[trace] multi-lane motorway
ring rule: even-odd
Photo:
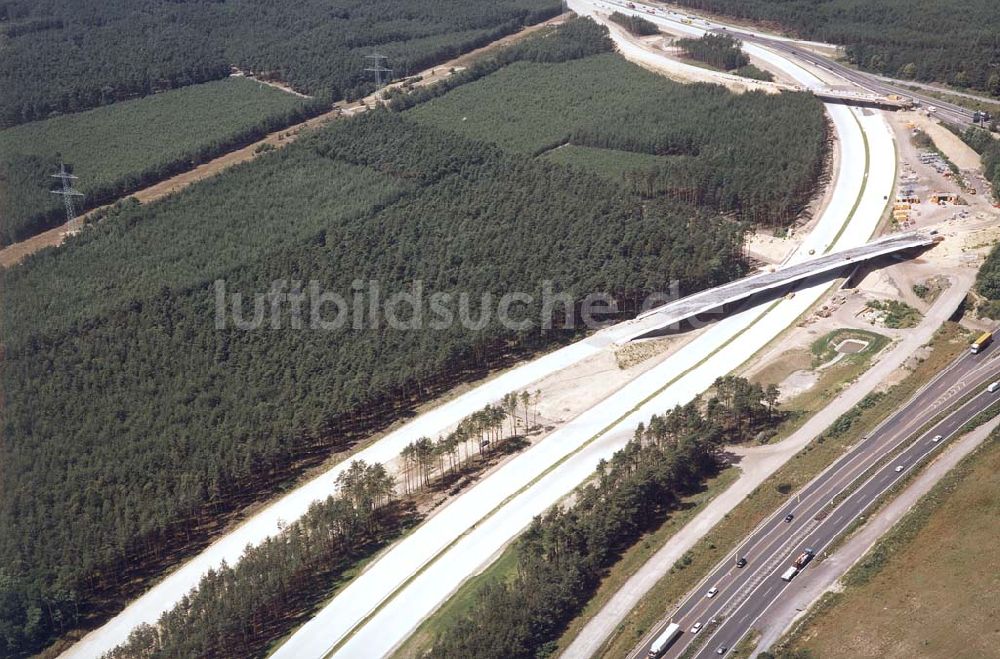
[[[933,114],[942,121],[963,128],[973,125],[974,115],[973,110],[914,91],[907,87],[843,65],[814,51],[791,39],[777,37],[700,18],[696,19],[697,25],[684,23],[680,13],[654,6],[617,0],[605,0],[606,4],[626,13],[632,13],[662,24],[666,22],[671,30],[683,32],[711,32],[728,34],[750,44],[755,44],[832,73],[838,77],[880,96],[897,95],[910,98],[921,103],[926,108],[933,108]]]
[[[718,28],[710,31],[727,33],[746,42],[755,43],[789,55],[818,67],[825,69],[854,84],[881,96],[898,95],[918,100],[925,108],[934,107],[933,114],[943,121],[965,128],[973,123],[973,111],[965,108],[891,83],[867,73],[850,68],[814,52],[793,42],[771,38],[760,34],[724,28]]]
[[[378,558],[281,646],[274,657],[371,657],[391,654],[427,616],[431,615],[467,578],[492,561],[504,546],[540,514],[593,474],[601,459],[607,459],[627,442],[637,424],[706,390],[720,373],[725,373],[763,347],[810,308],[828,290],[829,282],[805,283],[791,297],[745,309],[724,318],[692,339],[685,347],[501,467],[459,497]],[[840,140],[840,164],[832,196],[817,224],[788,262],[807,261],[811,255],[864,244],[871,238],[891,193],[895,172],[895,151],[890,130],[881,116],[836,104],[826,106]],[[772,55],[775,64],[806,87],[822,82],[781,55]],[[625,55],[656,60],[661,55],[625,46]],[[595,7],[579,0],[570,0],[569,6],[581,14],[592,14]]]
[[[821,561],[822,552],[883,494],[933,451],[943,446],[973,417],[1000,399],[1000,391],[991,394],[986,388],[1000,373],[1000,351],[988,349],[978,355],[965,353],[839,460],[789,499],[788,503],[766,520],[659,624],[629,656],[646,657],[652,642],[671,621],[680,624],[683,632],[661,656],[672,658],[683,655],[693,641],[699,641],[698,652],[687,652],[694,657],[723,656],[751,630],[755,622],[790,584],[780,576],[806,547],[813,548]],[[947,416],[928,428],[924,427],[946,412]],[[742,556],[747,564],[740,569],[735,563]],[[713,597],[706,597],[710,587],[719,589]],[[697,634],[691,631],[697,622],[703,627]],[[907,447],[888,461],[901,445]],[[947,411],[965,398],[958,409]],[[910,445],[914,433],[923,430]]]

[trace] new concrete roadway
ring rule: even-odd
[[[795,297],[747,309],[708,328],[679,353],[509,463],[450,504],[373,564],[277,652],[282,656],[321,656],[357,629],[362,628],[343,649],[345,655],[369,657],[389,651],[466,578],[481,567],[537,514],[559,499],[592,473],[598,461],[622,446],[638,422],[692,398],[787,328],[827,290],[828,282],[804,284]],[[881,216],[895,175],[895,152],[890,131],[880,115],[853,110],[841,105],[826,106],[839,138],[841,166],[836,176],[832,199],[815,228],[788,262],[792,263],[833,250],[860,246],[869,240]],[[237,562],[244,548],[279,532],[280,526],[301,516],[311,503],[332,494],[336,475],[348,465],[345,461],[274,503],[173,572],[101,628],[93,631],[64,654],[70,657],[96,657],[125,640],[131,630],[141,623],[153,623],[196,585],[202,574],[224,561]],[[608,341],[600,334],[517,368],[416,419],[351,457],[377,463],[393,460],[407,443],[423,435],[434,436],[484,405],[596,353]],[[773,59],[803,85],[820,84],[811,74],[776,54]],[[443,565],[447,577],[431,587],[426,583]],[[472,532],[488,528],[487,537]]]
[[[630,8],[627,2],[618,0],[602,0],[590,4],[642,17],[675,32],[699,36],[707,32],[726,33],[743,41],[745,51],[754,56],[761,56],[764,61],[775,64],[765,52],[781,54],[792,60],[797,60],[825,70],[842,79],[880,96],[898,95],[919,101],[925,108],[934,107],[934,115],[943,121],[964,128],[973,124],[973,111],[958,105],[909,89],[904,82],[896,83],[888,79],[845,66],[836,61],[818,54],[807,46],[835,48],[835,45],[804,41],[768,34],[707,19],[698,18],[689,12],[681,13],[641,3],[631,3],[636,7]],[[689,24],[683,22],[685,15],[696,19]],[[810,89],[820,89],[826,86],[808,85]]]
[[[870,74],[850,68],[787,40],[778,40],[755,33],[726,29],[724,32],[742,40],[746,43],[753,43],[791,56],[831,72],[837,76],[881,96],[897,95],[914,99],[920,102],[925,109],[934,108],[932,114],[943,121],[962,128],[970,127],[973,123],[973,111],[958,105],[929,96],[890,82]],[[715,32],[723,32],[724,29],[716,29]]]
[[[744,309],[707,328],[679,352],[515,458],[446,507],[381,556],[275,652],[275,657],[369,657],[387,655],[470,576],[489,564],[530,521],[591,475],[598,463],[626,444],[637,424],[690,399],[754,354],[807,311],[828,290],[829,282],[805,282],[796,292],[796,296]],[[895,177],[895,150],[890,131],[879,113],[859,111],[842,105],[828,105],[828,111],[840,139],[840,163],[832,199],[815,228],[788,262],[796,263],[833,250],[859,246],[869,241],[883,213]],[[790,61],[782,61],[785,70],[804,85],[822,82]],[[627,58],[644,57],[624,42],[617,42]],[[569,6],[583,14],[594,7],[572,0]]]
[[[680,624],[683,632],[661,657],[678,658],[695,639],[702,639],[698,657],[716,656],[721,647],[725,655],[752,627],[755,621],[780,595],[788,584],[779,577],[806,547],[814,548],[818,555],[859,517],[869,506],[919,462],[946,442],[977,414],[1000,399],[1000,393],[986,392],[986,386],[1000,375],[1000,351],[989,349],[979,355],[963,354],[851,450],[793,496],[747,537],[740,547],[716,567],[661,624],[657,625],[629,657],[646,657],[653,639],[672,621]],[[947,416],[922,432],[915,442],[889,461],[885,460],[936,418],[948,412]],[[969,394],[972,398],[953,411],[948,411]],[[736,567],[737,557],[747,558],[746,567]],[[690,631],[697,622],[704,626],[697,634]],[[713,597],[706,597],[709,587],[719,589]]]
[[[793,456],[818,437],[846,410],[852,409],[866,396],[895,375],[920,346],[927,344],[940,327],[960,306],[972,284],[972,272],[951,277],[948,287],[932,306],[918,326],[910,330],[897,342],[876,357],[875,363],[850,386],[846,388],[782,442],[745,449],[740,465],[743,472],[737,482],[713,500],[648,559],[587,623],[561,656],[567,659],[584,659],[598,654],[603,644],[648,592],[656,587],[674,564],[728,514],[744,498],[763,483]]]

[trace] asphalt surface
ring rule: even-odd
[[[1000,398],[1000,393],[986,393],[986,385],[1000,376],[1000,352],[991,346],[979,355],[963,354],[876,429],[800,491],[789,497],[789,501],[751,533],[736,551],[719,564],[664,621],[657,625],[629,657],[645,657],[653,640],[671,622],[678,622],[684,631],[661,657],[681,657],[696,638],[702,640],[698,651],[687,656],[701,657],[718,656],[719,647],[730,649],[751,630],[755,621],[780,597],[788,583],[779,578],[806,546],[816,550],[817,557],[885,492],[936,449],[943,446],[973,417]],[[879,463],[919,430],[973,391],[976,395],[924,433],[899,455],[882,464]],[[735,567],[738,556],[748,559],[745,568]],[[705,627],[695,635],[689,630],[699,621]],[[705,597],[709,587],[720,589],[713,598]],[[793,514],[792,522],[784,521],[787,514]],[[939,442],[931,441],[935,435],[943,436]]]
[[[765,345],[797,319],[829,289],[829,282],[809,283],[800,284],[795,296],[745,309],[724,318],[701,333],[678,352],[512,460],[446,506],[376,560],[274,652],[274,657],[368,657],[388,655],[469,577],[487,566],[532,520],[591,475],[599,462],[626,444],[638,423],[688,400]],[[860,246],[870,241],[891,190],[895,173],[895,153],[892,137],[882,117],[837,104],[826,106],[839,136],[842,156],[832,198],[814,229],[788,262],[808,261],[810,249],[816,254]],[[784,65],[807,84],[815,78],[789,61]],[[569,6],[587,11],[583,3],[572,0]]]
[[[870,237],[894,172],[891,139],[878,117],[853,117],[845,106],[826,106],[838,128],[846,163],[838,174],[835,198],[798,256],[804,258],[806,250],[813,247],[818,254],[828,249],[862,245]],[[334,475],[347,464],[347,460],[263,510],[170,575],[108,623],[93,632],[67,652],[67,656],[96,656],[125,640],[130,630],[140,623],[151,622],[183,596],[205,572],[225,560],[235,563],[246,546],[276,534],[282,523],[298,518],[311,502],[326,497],[333,489]],[[652,401],[665,409],[704,387],[713,377],[743,359],[739,350],[755,350],[803,312],[827,287],[819,284],[799,291],[795,300],[785,300],[773,308],[748,310],[721,321],[687,350],[682,361],[675,359],[655,373],[662,381],[679,381]],[[373,461],[388,461],[398,455],[399,448],[418,434],[433,434],[487,402],[590,355],[602,343],[597,336],[526,365],[489,382],[398,429],[355,457]],[[616,449],[618,439],[597,444],[560,468],[559,487],[553,486],[537,502],[558,496],[594,470],[590,462]],[[553,455],[540,456],[538,451],[518,462],[516,478],[495,489],[515,490],[525,474],[534,475],[557,458]],[[445,535],[451,541],[490,508],[473,497],[465,508],[474,510],[468,519],[453,525]],[[483,544],[493,550],[516,532],[516,520],[494,536],[501,539]],[[870,167],[859,166],[869,161],[860,136],[863,130],[872,146]],[[792,76],[812,77],[776,55],[779,65],[793,69]],[[591,426],[571,428],[576,442],[586,437]],[[320,636],[337,637],[325,620],[319,620]],[[421,593],[421,604],[437,602],[439,593]],[[740,346],[726,346],[734,335],[741,337]],[[697,368],[693,366],[707,354],[715,356]],[[615,400],[609,408],[624,405],[625,401]],[[636,414],[649,414],[650,405]],[[423,613],[410,612],[417,621]],[[427,544],[435,548],[440,537]],[[355,600],[349,608],[358,609],[359,602]],[[494,486],[504,479],[494,478]],[[634,398],[642,392],[629,392]],[[860,203],[852,210],[856,197]],[[472,555],[482,556],[475,548]]]
[[[957,105],[912,90],[903,86],[893,84],[867,73],[850,68],[789,41],[772,39],[761,35],[727,28],[719,28],[711,31],[729,34],[744,41],[758,44],[789,55],[818,67],[829,71],[873,93],[885,96],[893,94],[911,98],[920,102],[924,108],[934,107],[934,116],[944,121],[964,128],[973,125],[973,111]]]

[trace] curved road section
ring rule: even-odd
[[[626,444],[638,422],[690,399],[710,386],[717,376],[729,372],[790,325],[822,296],[830,284],[805,282],[793,298],[753,307],[725,318],[698,336],[684,349],[514,459],[439,512],[379,558],[276,651],[275,657],[370,657],[388,654],[469,577],[487,565],[528,523],[592,474],[598,463]],[[880,115],[858,112],[839,104],[826,107],[840,137],[841,167],[836,179],[833,198],[817,225],[789,262],[798,263],[816,254],[863,245],[874,232],[892,188],[895,172],[895,151],[890,131]],[[787,59],[774,54],[784,69],[805,85],[823,83]],[[619,41],[624,56],[638,60],[656,55]],[[588,13],[594,7],[574,0],[569,5],[580,13]]]

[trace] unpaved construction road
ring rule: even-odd
[[[276,657],[366,657],[387,655],[468,578],[486,565],[537,515],[559,500],[592,474],[598,463],[626,444],[637,424],[677,404],[683,404],[769,342],[815,303],[827,291],[828,284],[806,284],[794,297],[747,309],[719,322],[668,359],[494,473],[436,515],[436,524],[421,526],[377,560],[274,653]],[[836,105],[827,107],[841,141],[842,157],[833,198],[814,229],[792,258],[792,262],[808,258],[810,249],[818,253],[866,243],[875,230],[894,182],[895,154],[891,133],[881,116]],[[809,73],[786,61],[784,68],[807,84],[814,81]],[[576,1],[569,6],[586,11]]]
[[[169,178],[129,195],[144,204],[160,199],[183,189],[196,182],[213,176],[237,164],[251,160],[260,146],[266,144],[279,148],[295,141],[301,131],[316,128],[336,119],[366,111],[380,102],[377,94],[372,94],[360,101],[350,103],[337,102],[330,111],[274,132],[248,146],[231,151],[190,170]],[[0,267],[9,267],[18,263],[31,254],[43,248],[60,245],[66,237],[80,230],[83,226],[87,217],[112,205],[108,204],[92,210],[64,224],[0,249]],[[417,74],[422,79],[413,86],[426,86],[437,82],[451,75],[453,70],[460,70],[476,59],[497,49],[510,45],[547,26],[556,25],[566,20],[569,14],[564,14],[542,23],[524,28],[493,43],[460,56],[452,60]],[[397,86],[401,83],[395,83],[389,87]]]

